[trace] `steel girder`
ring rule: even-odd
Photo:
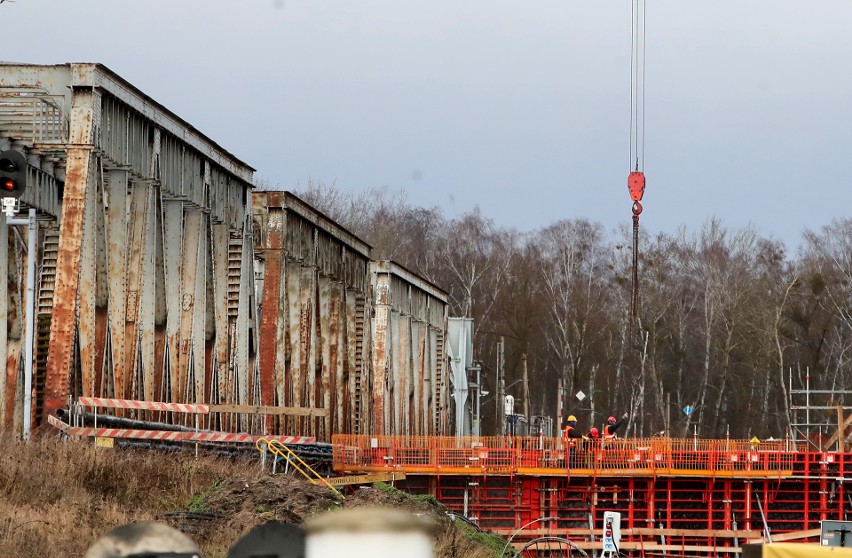
[[[14,66],[4,69],[4,80],[16,79],[15,86],[40,91],[59,112],[58,122],[67,121],[67,140],[61,144],[63,156],[50,161],[54,166],[64,164],[64,181],[46,378],[45,411],[52,412],[66,404],[69,396],[86,395],[184,402],[250,403],[248,383],[254,367],[249,338],[253,333],[253,261],[251,224],[247,203],[253,170],[170,112],[102,66],[91,64],[74,64],[62,66]],[[8,361],[2,387],[17,376],[19,344],[13,337],[0,345]],[[1,412],[16,416],[8,404],[20,390],[5,389]],[[0,260],[7,265],[17,252],[5,250]]]

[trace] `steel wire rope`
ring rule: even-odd
[[[634,98],[635,79],[634,74],[635,27],[635,0],[630,0],[631,12],[630,33],[631,31],[630,48],[630,78],[629,93],[630,105],[629,109],[630,115],[628,139],[629,148],[628,155],[628,173],[632,170],[633,166],[634,144],[634,109],[635,105]]]
[[[646,97],[645,93],[646,75],[646,5],[647,7],[646,0],[642,0],[642,43],[641,47],[642,69],[642,80],[641,84],[642,90],[641,98],[642,100],[642,128],[641,151],[641,164],[642,170],[644,170],[645,150],[645,125],[646,121],[645,117]]]
[[[631,81],[630,92],[629,171],[642,172],[644,168],[645,151],[644,147],[645,137],[645,88],[646,66],[645,60],[646,0],[631,0]],[[631,306],[628,334],[629,342],[633,344],[635,335],[635,325],[639,308],[638,248],[639,236],[639,216],[642,207],[634,197],[633,214],[632,275]]]

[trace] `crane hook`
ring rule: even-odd
[[[632,209],[633,215],[637,217],[642,213],[643,209],[642,204],[638,201],[634,201]]]

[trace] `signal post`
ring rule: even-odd
[[[29,440],[32,426],[32,405],[33,361],[35,302],[35,284],[37,241],[36,208],[29,208],[27,219],[15,218],[20,208],[19,199],[25,191],[27,186],[28,163],[26,157],[18,150],[11,149],[0,152],[0,195],[2,195],[2,207],[7,227],[25,225],[28,229],[27,254],[27,281],[25,327],[24,336],[25,341],[24,356],[24,391],[22,439]]]

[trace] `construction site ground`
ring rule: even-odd
[[[55,435],[44,435],[27,445],[8,438],[0,438],[0,556],[82,556],[96,539],[116,526],[137,521],[159,521],[184,530],[200,547],[206,558],[225,557],[229,548],[252,527],[272,520],[298,524],[314,515],[340,507],[373,505],[392,506],[431,516],[440,526],[436,540],[436,557],[488,558],[499,554],[505,541],[479,532],[446,514],[446,509],[430,497],[413,497],[382,484],[350,490],[342,502],[327,488],[314,485],[301,478],[280,474],[273,476],[263,472],[254,456],[218,457],[183,451],[95,447],[91,440],[59,442]]]

